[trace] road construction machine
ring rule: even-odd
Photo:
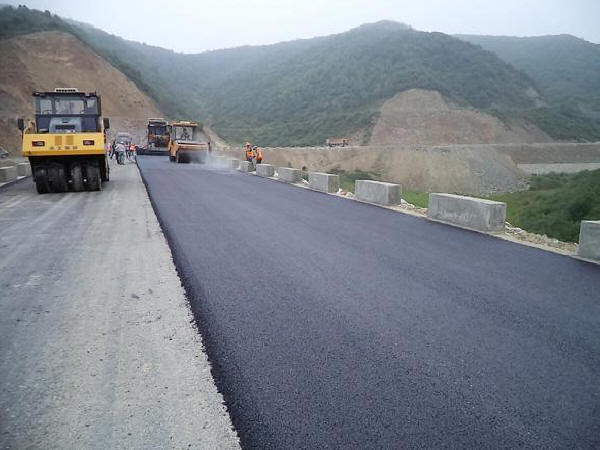
[[[169,126],[167,120],[160,118],[149,118],[147,126],[147,143],[146,147],[139,150],[139,154],[153,154],[164,155],[168,153],[169,142],[170,138]]]
[[[169,157],[171,161],[182,163],[188,163],[192,161],[203,162],[205,163],[211,150],[210,142],[206,140],[202,132],[199,128],[197,123],[186,121],[178,121],[170,124]]]
[[[35,120],[30,122],[26,128],[23,119],[18,119],[18,126],[22,133],[22,154],[29,159],[37,191],[41,194],[54,192],[79,191],[99,191],[102,187],[102,181],[109,181],[109,166],[105,148],[106,130],[110,127],[108,118],[102,119],[101,98],[95,92],[89,93],[80,92],[74,88],[57,88],[51,92],[33,92]]]

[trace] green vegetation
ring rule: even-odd
[[[361,171],[359,170],[351,172],[345,171],[339,168],[334,168],[329,171],[329,173],[338,174],[340,181],[340,188],[349,192],[354,192],[355,188],[355,180],[378,180],[380,175],[375,172]]]
[[[532,177],[529,191],[518,192],[492,196],[491,199],[507,202],[507,220],[513,225],[534,233],[543,234],[564,241],[577,242],[579,235],[580,220],[600,220],[600,170],[582,172],[575,174],[555,174],[541,175]]]
[[[24,6],[19,6],[18,8],[8,7],[3,7],[0,11],[0,39],[8,38],[19,35],[40,31],[58,30],[62,31],[71,32],[71,28],[60,17],[53,15],[48,11],[43,12],[35,10],[31,10]]]
[[[426,192],[415,191],[407,190],[409,191],[404,191],[402,196],[407,202],[419,207],[423,208],[427,208],[428,206],[429,194]]]
[[[531,108],[535,103],[526,93],[533,83],[526,76],[490,53],[468,43],[444,34],[419,32],[399,23],[383,22],[363,26],[337,35],[257,47],[246,47],[208,52],[196,55],[185,55],[159,48],[124,40],[84,24],[63,20],[46,12],[6,7],[0,11],[1,37],[30,32],[55,29],[72,33],[126,74],[143,90],[153,97],[169,116],[198,117],[234,144],[250,140],[266,145],[320,145],[329,137],[349,136],[357,130],[371,127],[381,104],[400,91],[412,88],[437,90],[458,103],[485,110],[511,111]]]
[[[385,21],[361,26],[341,34],[264,46],[238,48],[187,55],[122,39],[81,23],[65,20],[48,12],[35,11],[23,6],[17,8],[5,7],[0,10],[0,39],[35,31],[58,30],[73,34],[133,80],[138,87],[155,99],[163,111],[172,118],[199,118],[231,143],[258,142],[266,146],[301,145],[320,145],[329,137],[349,137],[358,130],[370,130],[382,103],[400,91],[413,88],[436,90],[460,104],[495,114],[510,124],[511,118],[524,118],[532,121],[557,139],[600,140],[600,103],[598,46],[573,38],[556,53],[547,50],[557,46],[555,42],[544,43],[533,63],[528,61],[529,46],[512,58],[482,41],[475,42],[495,52],[524,71],[519,71],[493,53],[463,40],[440,33],[418,32],[403,24]],[[538,99],[530,94],[537,91],[550,100],[549,107],[537,108]],[[560,70],[551,71],[558,63]]]
[[[513,225],[533,233],[542,234],[567,242],[578,242],[580,224],[581,220],[600,220],[600,170],[585,171],[574,174],[552,174],[533,176],[530,181],[530,188],[526,191],[494,195],[487,197],[493,200],[500,201],[507,203],[507,221]],[[428,208],[428,193],[417,191],[403,191],[403,198],[408,202],[420,207]]]
[[[600,46],[569,35],[547,36],[521,38],[513,37],[462,35],[458,37],[492,52],[508,63],[527,74],[536,84],[551,108],[533,109],[522,116],[534,123],[557,139],[600,140]]]
[[[523,111],[516,114],[547,132],[552,138],[560,140],[595,141],[600,140],[600,121],[586,116],[582,113],[574,110],[569,110],[559,106],[554,109],[546,107]]]

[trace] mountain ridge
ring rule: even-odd
[[[600,131],[567,116],[550,106],[538,107],[546,102],[545,94],[528,74],[515,68],[488,49],[442,33],[417,31],[405,24],[389,21],[365,24],[342,33],[310,39],[303,39],[262,46],[249,46],[204,52],[199,54],[181,54],[163,48],[125,40],[87,25],[64,21],[53,14],[21,8],[0,9],[0,25],[6,25],[0,36],[39,29],[57,29],[72,34],[135,82],[140,89],[150,95],[167,115],[202,121],[232,143],[238,143],[250,139],[269,145],[318,145],[331,136],[362,134],[367,141],[385,101],[404,91],[418,89],[437,91],[456,104],[498,117],[510,128],[515,121],[535,123],[555,138],[588,140],[600,137]]]

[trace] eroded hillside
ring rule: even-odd
[[[412,89],[398,94],[384,103],[373,129],[370,141],[370,145],[392,145],[400,143],[406,145],[482,144],[499,143],[518,143],[546,142],[551,140],[549,136],[538,128],[523,121],[504,122],[492,115],[469,108],[461,107],[442,96],[439,92],[419,89]]]
[[[0,41],[0,52],[3,56],[3,64],[0,68],[0,145],[14,154],[19,148],[20,134],[16,127],[16,117],[30,118],[34,114],[30,95],[34,91],[52,90],[56,87],[75,87],[82,91],[97,91],[102,97],[103,114],[111,119],[112,131],[125,130],[131,131],[141,139],[146,118],[160,115],[160,111],[156,104],[122,73],[92,51],[71,34],[55,31],[48,31],[19,36]]]

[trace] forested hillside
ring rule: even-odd
[[[569,35],[526,37],[459,35],[458,37],[493,52],[505,61],[526,73],[542,91],[554,114],[559,115],[563,123],[561,129],[565,129],[565,121],[572,126],[579,126],[578,134],[582,137],[589,133],[591,138],[598,138],[600,131],[600,46]],[[548,114],[545,120],[550,120],[552,115]]]
[[[546,95],[529,76],[477,46],[444,34],[419,32],[399,23],[387,22],[365,25],[338,35],[282,43],[268,46],[246,47],[188,55],[124,40],[81,23],[67,22],[52,14],[21,8],[3,8],[0,12],[0,38],[23,33],[57,28],[75,35],[131,78],[139,87],[153,97],[165,112],[174,117],[184,117],[202,121],[210,125],[223,137],[233,142],[255,140],[265,145],[320,145],[327,137],[348,135],[372,125],[383,102],[403,90],[418,88],[438,91],[459,105],[493,113],[509,123],[514,118],[528,117],[550,134],[567,139],[600,139],[600,132],[587,124],[580,130],[578,121],[567,128],[563,113],[550,107],[538,108]]]

